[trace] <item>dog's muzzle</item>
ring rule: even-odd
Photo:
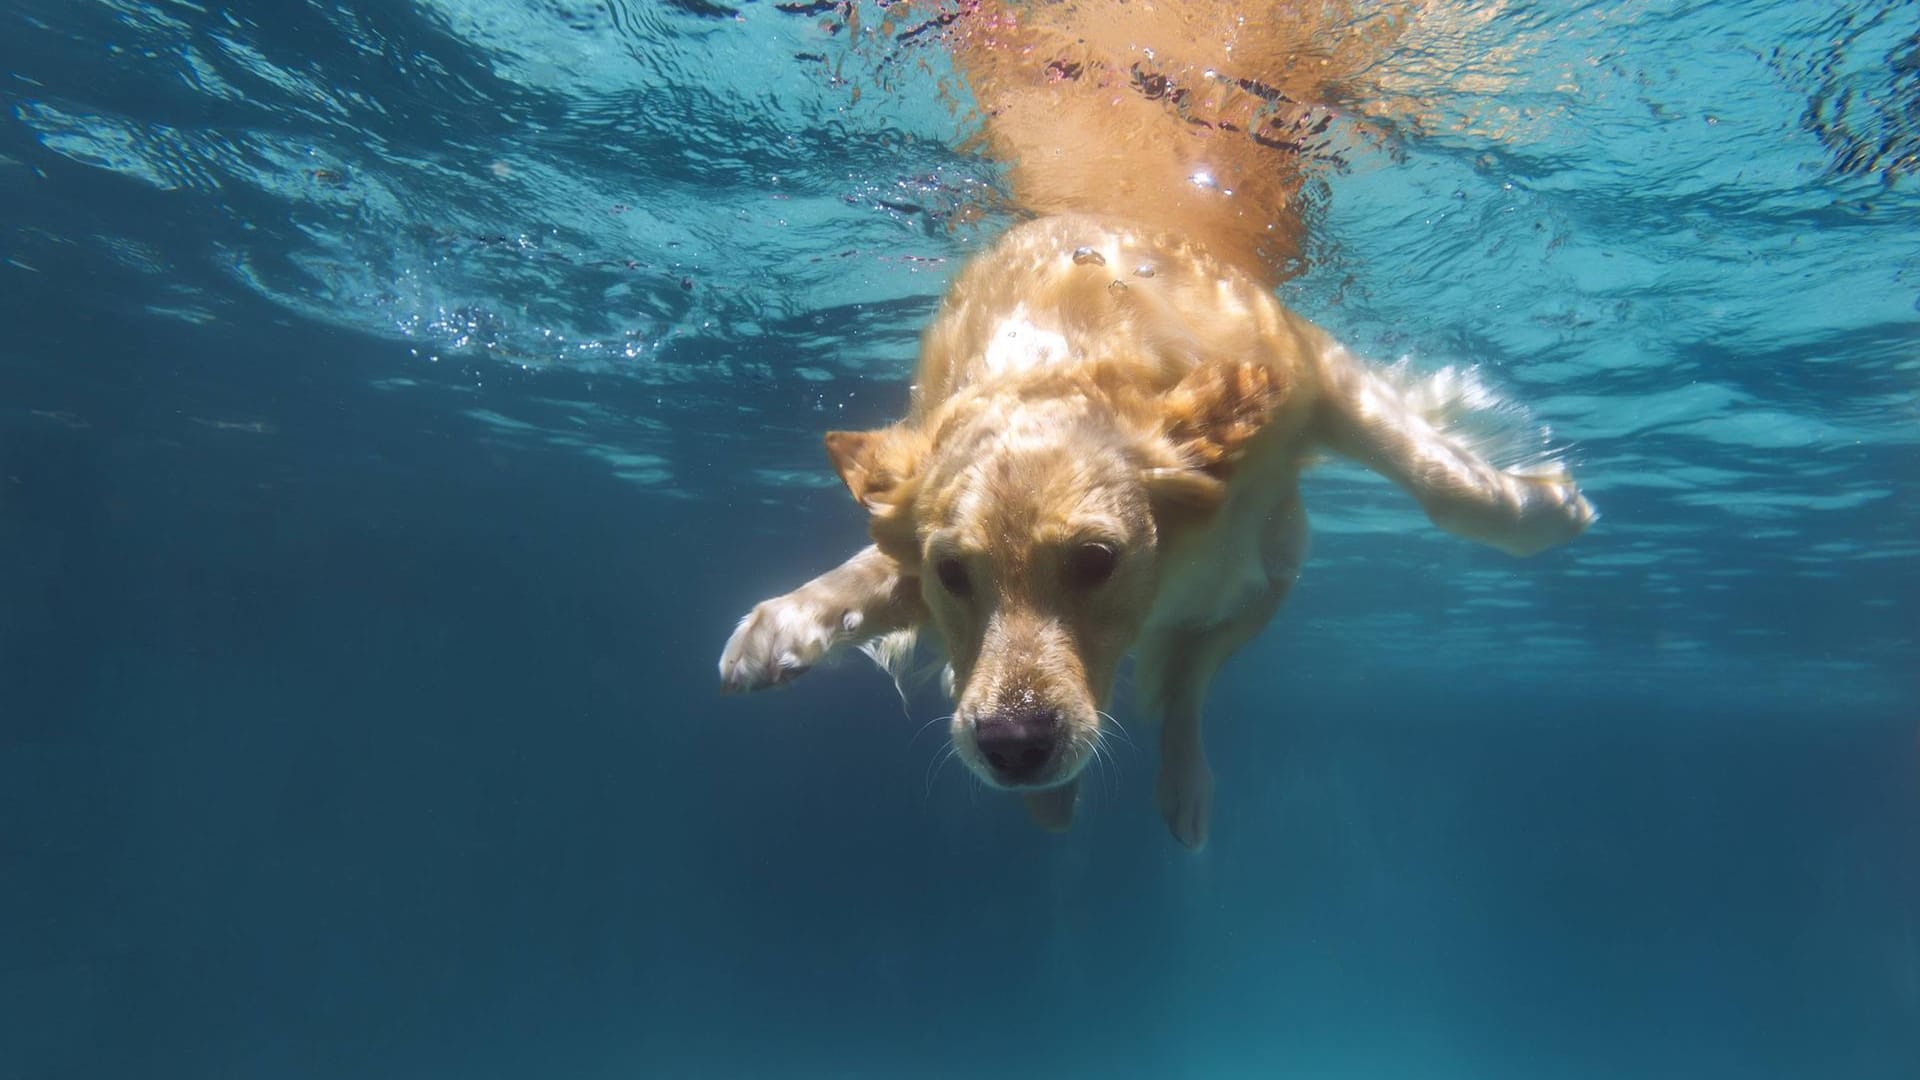
[[[1064,736],[1064,728],[1060,711],[1052,708],[1029,706],[1001,710],[978,717],[973,724],[973,737],[981,758],[996,781],[1012,787],[1038,782],[1051,771]]]

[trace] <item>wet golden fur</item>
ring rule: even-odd
[[[1132,655],[1139,710],[1163,721],[1158,801],[1172,833],[1191,848],[1206,840],[1213,787],[1200,739],[1201,706],[1214,671],[1270,619],[1294,579],[1307,542],[1296,482],[1310,455],[1325,448],[1358,458],[1408,490],[1441,527],[1521,555],[1572,539],[1594,516],[1564,471],[1501,472],[1423,417],[1400,388],[1273,298],[1272,285],[1298,264],[1300,160],[1251,135],[1298,125],[1316,88],[1376,54],[1395,22],[1301,21],[1292,5],[1266,8],[1258,34],[1221,6],[1081,3],[977,7],[950,32],[953,50],[983,109],[987,142],[1013,163],[1015,195],[1042,215],[1016,228],[959,274],[923,338],[913,400],[905,419],[880,431],[829,433],[826,448],[852,495],[869,511],[873,545],[795,591],[760,604],[739,625],[720,660],[724,688],[749,691],[786,682],[839,648],[924,629],[946,649],[956,703],[950,734],[961,760],[992,785],[1022,792],[1040,823],[1061,828],[1071,820],[1077,777],[1095,751],[1121,662]],[[1147,72],[1120,42],[1162,41]]]

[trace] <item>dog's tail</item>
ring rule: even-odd
[[[1302,193],[1316,166],[1327,163],[1328,103],[1343,99],[1342,86],[1364,74],[1402,33],[1417,3],[1185,0],[1152,4],[1131,0],[946,0],[944,34],[981,115],[980,141],[1009,167],[1014,196],[1024,208],[1039,214],[1091,213],[1181,230],[1240,267],[1273,284],[1302,270]]]

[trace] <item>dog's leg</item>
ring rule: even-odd
[[[1204,628],[1168,628],[1142,644],[1135,661],[1135,682],[1142,706],[1162,717],[1160,766],[1156,786],[1157,804],[1173,836],[1192,851],[1204,847],[1210,827],[1213,782],[1202,739],[1202,711],[1211,681],[1223,662],[1258,634],[1280,607],[1296,578],[1307,549],[1307,518],[1296,496],[1269,514],[1260,554],[1267,586],[1225,620]]]
[[[1163,705],[1160,759],[1155,792],[1157,805],[1174,839],[1195,852],[1204,846],[1209,832],[1214,783],[1206,758],[1202,735],[1202,708],[1213,671],[1204,669],[1190,656],[1168,656],[1168,670],[1162,675]]]
[[[806,672],[834,651],[917,625],[924,614],[917,578],[903,576],[896,561],[869,545],[844,563],[787,594],[761,602],[740,622],[725,647],[719,666],[723,692],[755,691],[781,685]]]
[[[1033,821],[1044,829],[1053,832],[1065,832],[1071,825],[1078,789],[1078,778],[1066,784],[1042,791],[1028,793],[1023,798]]]
[[[1531,555],[1573,539],[1595,520],[1595,512],[1563,468],[1534,472],[1503,471],[1490,464],[1459,440],[1440,430],[1410,404],[1390,380],[1353,358],[1338,352],[1328,358],[1325,383],[1327,408],[1323,411],[1322,434],[1332,448],[1367,465],[1414,495],[1433,523],[1450,532],[1520,556]]]

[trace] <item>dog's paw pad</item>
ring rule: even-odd
[[[1514,555],[1529,556],[1563,544],[1577,537],[1598,519],[1598,514],[1581,492],[1569,473],[1559,467],[1549,470],[1508,474],[1504,512],[1485,527],[1468,533]]]
[[[1156,793],[1161,813],[1175,839],[1190,850],[1200,850],[1206,843],[1210,826],[1213,783],[1211,775],[1204,762],[1191,767],[1162,768]]]
[[[848,620],[843,613],[819,610],[817,606],[791,594],[761,603],[738,625],[723,651],[719,666],[722,692],[750,692],[781,686],[805,673],[821,661]]]
[[[1519,474],[1517,478],[1525,485],[1526,501],[1553,515],[1583,527],[1593,521],[1597,516],[1591,505],[1580,491],[1571,474],[1560,466],[1548,471]]]
[[[1570,477],[1563,476],[1549,481],[1536,481],[1536,492],[1544,504],[1543,515],[1547,520],[1541,525],[1556,540],[1569,540],[1583,532],[1597,520],[1598,514]]]

